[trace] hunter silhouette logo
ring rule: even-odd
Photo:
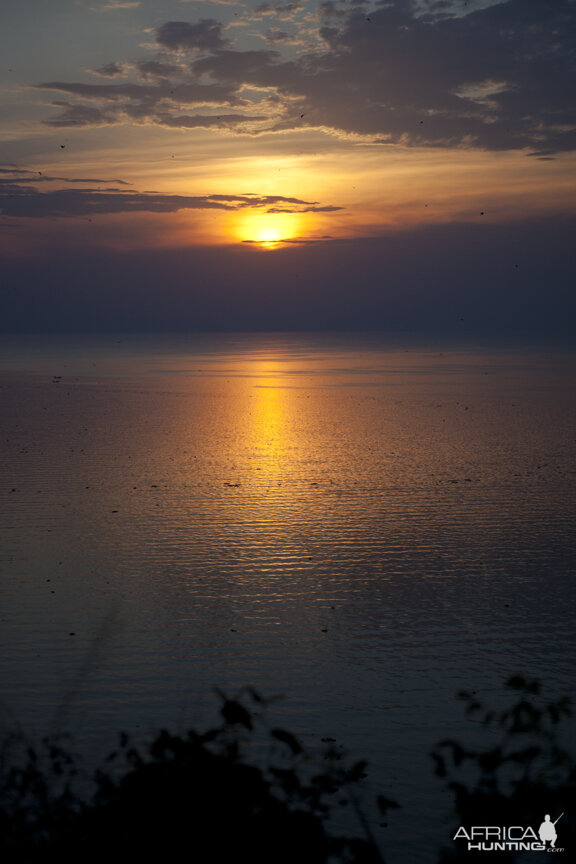
[[[555,849],[556,838],[557,840],[556,824],[564,814],[563,813],[553,822],[550,821],[551,816],[547,813],[544,820],[540,826],[538,832],[541,842]]]
[[[555,820],[551,822],[551,816],[547,813],[537,832],[530,826],[515,825],[507,826],[481,826],[473,825],[468,827],[460,826],[454,835],[453,840],[460,841],[467,840],[467,850],[492,852],[497,851],[535,851],[564,852],[563,848],[556,846],[557,836],[556,825],[565,813],[561,813]]]

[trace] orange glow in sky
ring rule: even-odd
[[[236,214],[230,220],[228,226],[228,234],[234,241],[251,243],[265,249],[272,249],[280,247],[284,242],[291,241],[304,236],[310,229],[311,220],[309,214],[297,213],[270,213],[250,210]]]
[[[441,3],[391,0],[362,7],[357,2],[231,3],[227,0],[139,2],[54,0],[45,4],[29,2],[9,5],[0,33],[6,76],[0,88],[0,257],[14,269],[0,290],[0,327],[57,327],[73,319],[78,327],[155,327],[313,329],[382,328],[471,324],[475,327],[540,328],[547,310],[551,327],[573,320],[574,285],[573,226],[576,185],[576,126],[574,122],[572,0],[527,3],[520,0],[447,0]],[[95,296],[114,282],[114,302],[92,304]],[[304,286],[303,273],[317,296],[312,303]]]

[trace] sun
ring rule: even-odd
[[[288,213],[272,213],[250,210],[237,215],[229,226],[229,233],[237,241],[253,244],[263,249],[276,249],[288,242],[293,241],[307,232],[308,226],[307,214],[294,212]]]
[[[260,246],[267,248],[272,248],[280,244],[284,238],[282,234],[280,228],[273,226],[264,226],[259,230],[255,240]]]

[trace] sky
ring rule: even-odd
[[[350,0],[247,2],[180,0],[20,0],[0,8],[0,269],[0,330],[4,332],[227,330],[364,330],[471,335],[507,334],[567,342],[574,334],[576,159],[576,0]]]

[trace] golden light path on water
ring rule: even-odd
[[[385,833],[385,850],[410,850],[410,862],[427,864],[426,849],[437,848],[448,802],[435,791],[427,753],[438,738],[462,734],[462,715],[454,692],[471,685],[498,697],[505,675],[521,670],[561,688],[573,680],[575,650],[572,620],[576,499],[573,478],[576,414],[573,356],[472,350],[392,349],[367,337],[257,335],[78,338],[76,342],[39,337],[0,349],[4,410],[0,424],[3,517],[2,714],[40,732],[59,723],[89,741],[107,741],[114,730],[197,725],[214,709],[213,686],[231,693],[244,684],[283,697],[273,718],[313,743],[328,734],[368,761],[378,788],[405,804]]]

